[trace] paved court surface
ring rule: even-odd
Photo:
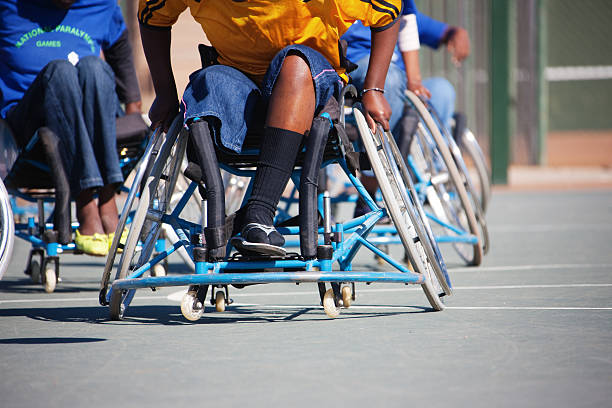
[[[493,247],[480,268],[465,268],[453,262],[452,278],[456,289],[444,312],[432,312],[419,288],[394,285],[358,286],[356,304],[332,321],[320,309],[314,285],[264,285],[230,292],[236,303],[224,313],[209,312],[197,323],[187,323],[179,312],[177,288],[139,292],[124,322],[106,321],[107,310],[97,304],[97,287],[103,264],[95,258],[64,256],[62,268],[63,282],[55,294],[45,294],[39,286],[31,286],[22,272],[28,248],[19,241],[8,273],[0,283],[0,407],[47,407],[266,406],[309,407],[332,406],[375,407],[610,407],[612,399],[612,191],[600,191],[526,192],[503,191],[495,193],[488,216]],[[359,265],[367,269],[377,267],[370,254],[363,254]],[[184,270],[175,258],[170,270]]]

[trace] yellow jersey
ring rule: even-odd
[[[179,15],[188,7],[194,18],[202,27],[207,37],[219,55],[219,63],[233,67],[250,76],[258,82],[262,79],[273,57],[286,46],[294,44],[303,44],[321,53],[346,82],[347,78],[344,68],[340,66],[339,37],[350,27],[354,21],[359,20],[376,30],[383,30],[394,24],[402,13],[402,0],[139,0],[138,18],[140,23],[151,28],[168,29],[177,21]]]

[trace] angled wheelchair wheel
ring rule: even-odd
[[[434,232],[439,231],[435,226],[439,224],[442,230],[459,235],[453,245],[460,257],[469,265],[481,265],[483,253],[482,240],[479,226],[476,217],[473,203],[469,196],[464,183],[464,179],[458,169],[447,142],[423,102],[413,93],[406,91],[406,95],[416,110],[420,120],[417,132],[418,137],[413,140],[413,148],[411,148],[411,158],[413,162],[413,170],[417,171],[416,179],[425,185],[427,200],[433,211],[435,217],[430,217],[434,222]],[[476,238],[476,242],[464,242],[460,239],[468,234]]]
[[[472,206],[479,228],[480,236],[482,244],[483,254],[487,253],[490,247],[490,242],[487,224],[478,193],[473,181],[475,177],[472,177],[464,160],[464,156],[455,140],[451,136],[445,128],[444,130],[444,135],[448,141],[449,147],[463,181],[464,186],[468,194],[468,198]]]
[[[101,289],[99,298],[101,305],[106,305],[106,294],[111,273],[118,251],[121,237],[128,221],[129,217],[146,180],[147,180],[155,160],[166,135],[158,128],[151,136],[140,160],[127,197],[122,209],[119,220],[109,252],[106,261],[101,282]]]
[[[386,151],[390,162],[392,173],[399,186],[403,201],[407,203],[407,207],[413,209],[409,214],[419,237],[425,236],[427,238],[422,245],[432,265],[437,282],[442,289],[444,295],[452,295],[452,288],[446,265],[434,235],[418,194],[415,187],[403,156],[392,134],[385,132],[383,140],[383,147]]]
[[[380,131],[375,134],[371,133],[361,111],[355,110],[355,117],[360,135],[382,193],[384,202],[388,212],[397,230],[398,234],[416,272],[424,276],[422,287],[431,306],[436,310],[443,310],[444,306],[442,299],[444,295],[450,294],[449,286],[438,259],[431,255],[433,252],[430,239],[422,228],[417,228],[415,221],[421,217],[415,210],[408,195],[408,187],[404,182],[394,157],[388,145],[389,141],[387,136]]]
[[[180,169],[187,142],[187,134],[181,131],[183,118],[177,117],[170,128],[161,149],[146,181],[135,213],[130,227],[128,236],[119,262],[115,279],[124,279],[133,271],[149,261],[154,250],[156,242],[161,230],[161,218],[168,211],[172,194]],[[133,296],[134,290],[127,291],[113,291],[110,301],[110,319],[121,319],[125,310]]]
[[[9,264],[12,256],[15,230],[14,220],[8,193],[1,179],[0,182],[0,279],[1,279]]]
[[[474,176],[472,179],[478,195],[478,199],[483,213],[486,213],[490,201],[491,191],[491,178],[489,169],[487,165],[485,157],[479,144],[471,130],[467,129],[461,135],[460,149],[464,154],[467,167]]]
[[[440,132],[447,143],[456,165],[465,188],[479,228],[481,241],[484,255],[488,252],[490,245],[488,230],[487,224],[479,197],[478,191],[474,184],[474,180],[480,180],[480,176],[473,177],[466,164],[462,151],[454,137],[450,133],[446,127],[442,123],[436,111],[430,105],[429,111],[432,117],[438,125]],[[474,142],[479,149],[477,142],[474,138]]]

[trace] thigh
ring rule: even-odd
[[[240,71],[224,65],[214,65],[194,72],[190,76],[190,81],[183,95],[181,106],[186,122],[198,118],[212,117],[218,120],[217,137],[223,146],[236,152],[240,152],[248,129],[257,126],[257,118],[261,116],[258,111],[264,110],[260,91],[256,84]]]
[[[322,54],[309,47],[301,45],[292,45],[286,47],[278,53],[273,59],[265,76],[261,87],[263,96],[266,101],[270,98],[274,85],[282,67],[285,57],[290,54],[295,54],[299,55],[306,60],[310,68],[316,95],[316,101],[315,114],[320,112],[331,97],[337,97],[343,86],[343,82],[329,62],[325,58]]]

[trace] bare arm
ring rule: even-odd
[[[143,47],[145,55],[151,75],[156,95],[156,97],[150,109],[149,114],[153,127],[161,125],[167,130],[178,111],[178,96],[174,77],[172,69],[170,52],[171,38],[171,31],[152,29],[141,24],[140,29]]]
[[[372,31],[371,40],[371,50],[368,69],[364,83],[364,90],[374,88],[379,88],[383,90],[388,69],[397,39],[399,25],[397,23],[387,29],[382,31]],[[366,119],[370,128],[375,132],[376,122],[380,123],[385,130],[389,130],[389,125],[388,121],[391,114],[390,106],[382,93],[377,91],[369,91],[363,94],[362,100],[366,113]]]
[[[419,50],[412,50],[410,51],[402,52],[402,56],[404,63],[406,72],[407,84],[407,89],[413,92],[417,95],[429,98],[431,97],[429,90],[422,85],[422,80],[419,62]]]

